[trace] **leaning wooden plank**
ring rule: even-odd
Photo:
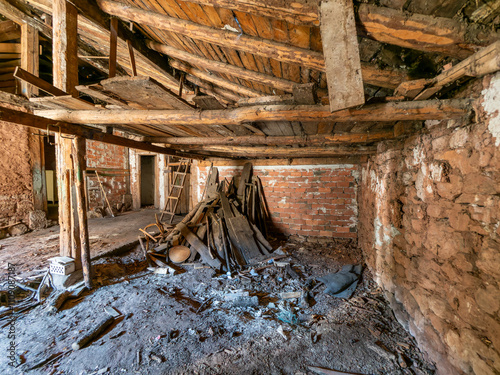
[[[361,72],[361,67],[352,0],[323,0],[320,7],[321,17],[321,33],[328,88],[330,108],[332,112],[342,109],[360,105],[365,103],[363,83]]]
[[[181,224],[177,226],[182,234],[193,248],[199,253],[204,262],[215,268],[220,268],[221,262],[216,258],[214,259],[210,254],[210,252],[206,245],[201,241],[199,237],[190,230],[185,224],[181,223]]]
[[[393,121],[434,120],[459,118],[469,113],[472,99],[449,99],[406,102],[394,102],[365,105],[359,108],[347,109],[331,113],[328,106],[293,106],[271,105],[255,106],[221,110],[190,111],[156,110],[93,110],[77,111],[73,110],[35,111],[36,114],[53,120],[102,125],[119,123],[123,124],[172,125],[181,125],[195,128],[199,125],[241,125],[248,122],[271,121],[327,121],[341,122],[364,121]]]
[[[155,80],[149,77],[139,76],[134,77],[115,77],[100,82],[104,89],[113,93],[126,101],[137,103],[147,109],[193,109],[193,106]]]
[[[30,98],[30,101],[38,104],[46,106],[50,108],[62,108],[72,110],[91,110],[96,109],[94,105],[78,98],[75,98],[69,95],[63,95],[65,96],[48,97],[44,97]]]
[[[109,134],[105,133],[98,129],[87,126],[79,125],[62,121],[59,121],[55,124],[52,120],[27,113],[0,106],[0,124],[24,126],[51,132],[80,136],[86,139],[98,141],[105,143],[117,145],[156,153],[183,157],[201,160],[204,160],[203,156],[194,154],[190,154],[152,145],[148,143]]]
[[[247,184],[251,176],[252,170],[252,163],[248,162],[244,164],[244,167],[240,178],[239,185],[237,191],[237,196],[240,200],[240,201],[244,199],[245,192],[246,188],[246,184]]]
[[[427,88],[415,97],[415,100],[423,100],[427,99],[439,91],[442,87],[459,79],[465,76],[474,77],[480,77],[500,70],[500,41],[498,41],[483,49],[442,73],[435,78],[434,83],[432,87]]]
[[[13,76],[20,80],[28,83],[32,85],[45,92],[54,96],[70,95],[64,91],[59,89],[51,84],[36,76],[17,66]]]

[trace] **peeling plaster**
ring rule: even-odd
[[[489,116],[488,129],[494,138],[496,138],[495,142],[495,146],[500,147],[500,73],[497,73],[491,80],[490,87],[482,91],[482,93],[484,100],[482,104],[485,111]]]

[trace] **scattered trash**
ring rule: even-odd
[[[323,292],[339,298],[350,298],[354,292],[357,286],[362,269],[362,265],[345,265],[340,271],[335,273],[331,273],[321,277],[316,278],[327,286]]]
[[[286,323],[288,323],[294,325],[298,324],[298,319],[296,315],[291,311],[287,309],[282,305],[279,306],[280,312],[278,313],[276,317],[280,320]]]
[[[288,340],[288,338],[285,334],[283,330],[283,329],[282,325],[280,325],[277,330],[278,333],[286,340]]]

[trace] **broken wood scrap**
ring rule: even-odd
[[[114,322],[115,318],[108,315],[100,320],[96,325],[96,326],[72,344],[72,349],[76,351],[80,349],[96,338],[108,327]]]

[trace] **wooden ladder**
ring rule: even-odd
[[[163,219],[165,216],[168,223],[172,223],[174,217],[180,200],[181,195],[185,185],[186,177],[191,160],[189,159],[180,159],[179,163],[170,163],[170,157],[166,169],[168,171],[170,166],[176,164],[178,165],[177,170],[173,172],[173,174],[171,182],[168,196],[166,200],[165,210],[161,211],[160,222],[163,222]]]

